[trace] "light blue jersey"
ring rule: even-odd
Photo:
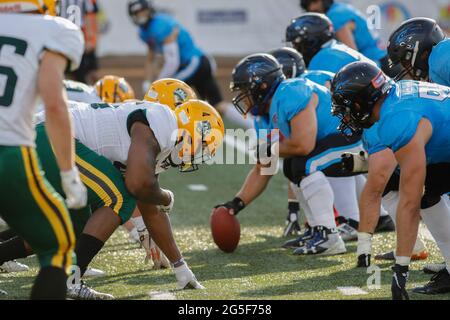
[[[425,148],[427,160],[428,164],[444,162],[450,162],[450,88],[431,83],[406,80],[401,81],[394,85],[381,108],[380,118],[378,128],[378,134],[381,143],[389,147],[395,152],[409,143],[415,134],[420,120],[425,118],[430,121],[433,130],[432,135]]]
[[[313,71],[308,70],[299,76],[299,78],[305,78],[313,82],[322,86],[325,86],[327,82],[331,82],[334,76],[334,73],[326,71],[320,70],[311,70]]]
[[[431,81],[441,85],[450,86],[450,39],[445,39],[439,43],[433,48],[428,60],[429,66],[429,74]]]
[[[323,46],[320,50],[311,60],[308,66],[308,70],[323,70],[335,73],[339,71],[343,67],[350,63],[357,61],[363,61],[371,63],[375,63],[373,61],[367,58],[362,54],[352,49],[344,44],[339,42],[335,40],[331,40]]]
[[[355,26],[353,33],[353,35],[358,51],[368,58],[378,63],[380,59],[386,56],[387,52],[379,47],[379,38],[370,31],[367,25],[367,18],[359,11],[350,5],[343,3],[334,2],[326,14],[333,24],[335,31],[338,31],[349,22],[353,22]]]
[[[296,78],[283,81],[276,90],[270,106],[270,129],[279,129],[281,137],[289,138],[291,135],[291,129],[290,122],[296,115],[307,107],[313,93],[318,95],[319,103],[316,109],[317,125],[317,133],[316,140],[320,140],[330,135],[339,133],[337,129],[339,123],[339,119],[331,115],[331,96],[329,90],[305,78],[301,79]]]
[[[378,123],[375,123],[372,127],[368,129],[364,129],[362,137],[362,140],[363,146],[366,151],[369,155],[371,155],[384,150],[388,148],[387,147],[381,143],[381,142],[378,136]]]
[[[146,27],[140,27],[139,34],[140,38],[154,50],[161,53],[165,39],[171,35],[176,28],[179,32],[177,42],[179,47],[180,59],[180,69],[182,69],[188,65],[194,57],[200,57],[204,55],[202,51],[196,46],[192,38],[186,29],[173,18],[170,15],[162,13],[157,13]]]

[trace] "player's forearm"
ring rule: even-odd
[[[359,206],[360,212],[360,218],[359,227],[358,231],[361,232],[373,234],[377,225],[380,213],[381,204],[382,196],[382,192],[374,188],[368,181],[365,186],[360,196]]]
[[[154,205],[150,205],[146,203],[138,202],[138,206],[140,210],[145,224],[152,238],[156,244],[162,251],[167,257],[172,264],[180,260],[182,256],[174,238],[169,217],[168,215],[160,212],[157,209]]]
[[[293,144],[293,143],[288,140],[285,140],[279,144],[279,155],[281,158],[285,158],[297,156],[305,156],[309,154],[312,151],[310,147],[302,144],[298,145]]]
[[[238,197],[247,205],[257,198],[265,189],[270,181],[271,175],[262,175],[260,171],[261,171],[258,165],[255,165],[248,175],[241,189],[235,197]]]
[[[396,255],[410,257],[413,251],[414,245],[416,241],[417,237],[419,224],[420,220],[420,207],[411,203],[410,201],[400,197],[400,199],[397,211],[397,218],[396,216],[397,224],[396,223],[397,231],[397,246]]]
[[[54,151],[57,163],[61,171],[67,171],[71,169],[75,166],[74,145],[72,123],[65,102],[62,105],[54,107],[47,106],[46,119],[46,130]]]

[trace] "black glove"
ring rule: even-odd
[[[357,267],[360,268],[367,268],[370,266],[371,262],[371,254],[362,254],[358,256]]]
[[[231,209],[233,210],[234,214],[235,215],[236,215],[242,210],[245,208],[245,204],[242,199],[238,198],[240,197],[235,197],[234,199],[225,203],[216,205],[214,208],[217,208],[222,206],[225,207],[230,210]]]
[[[409,300],[409,296],[406,290],[406,284],[409,274],[409,267],[407,266],[403,266],[396,264],[392,267],[393,272],[394,270],[394,275],[393,275],[391,287],[392,297],[393,300]]]

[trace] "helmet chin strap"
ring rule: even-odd
[[[269,100],[273,95],[273,94],[279,85],[282,81],[277,81],[271,86],[268,92],[265,96],[261,103],[256,104],[252,109],[251,114],[255,116],[261,115],[263,112],[262,108],[264,108]],[[257,112],[253,112],[254,109]]]

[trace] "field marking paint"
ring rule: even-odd
[[[194,191],[200,192],[207,191],[208,189],[208,187],[206,185],[202,184],[188,184],[188,186],[187,186],[189,190]]]
[[[151,300],[176,300],[176,296],[172,293],[171,292],[157,291],[153,291],[148,293],[151,298]]]
[[[337,288],[341,293],[342,294],[347,296],[360,295],[364,295],[368,294],[368,292],[358,287],[348,286],[344,287],[337,287]]]

